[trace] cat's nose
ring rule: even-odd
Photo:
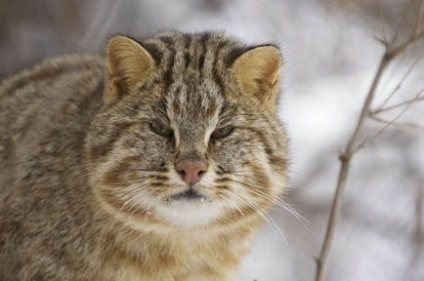
[[[176,169],[183,181],[187,183],[189,185],[193,185],[200,181],[201,176],[206,173],[207,169],[207,165],[204,161],[200,161],[180,160],[176,165]]]

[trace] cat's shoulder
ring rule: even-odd
[[[0,96],[4,95],[27,85],[48,80],[54,79],[77,72],[89,71],[99,73],[103,71],[104,67],[104,58],[100,55],[65,55],[46,59],[36,65],[28,67],[20,71],[5,78],[0,81]]]
[[[53,135],[47,138],[49,143],[64,144],[72,140],[74,132],[84,130],[88,119],[99,105],[103,91],[104,70],[104,57],[95,55],[67,55],[49,59],[19,72],[0,82],[0,184],[3,176],[8,177],[5,167],[11,167],[13,163],[32,152],[36,151],[49,134]],[[69,136],[60,137],[56,132],[68,132]]]

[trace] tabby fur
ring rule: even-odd
[[[283,126],[277,117],[276,106],[279,93],[279,71],[282,59],[277,47],[270,45],[248,46],[222,33],[212,32],[192,34],[168,32],[137,41],[120,35],[110,39],[105,56],[68,56],[52,59],[8,78],[0,84],[0,280],[9,281],[49,280],[148,281],[234,281],[240,260],[248,250],[252,237],[266,216],[266,211],[276,203],[285,186],[287,166],[286,138]],[[176,199],[175,195],[188,188],[175,169],[175,163],[184,159],[207,162],[207,171],[193,188],[205,196],[200,199]]]

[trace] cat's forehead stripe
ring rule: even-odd
[[[227,71],[228,66],[227,62],[233,58],[235,53],[240,53],[244,46],[237,42],[232,41],[218,33],[188,34],[174,33],[167,33],[141,43],[143,46],[147,46],[147,49],[154,52],[153,56],[155,59],[160,56],[158,67],[158,73],[162,78],[164,94],[167,94],[172,85],[177,81],[179,77],[192,73],[195,80],[199,81],[204,80],[208,80],[218,86],[219,92],[224,93],[225,77],[223,77]]]
[[[207,87],[205,84],[198,85],[191,83],[187,83],[186,81],[182,80],[172,86],[169,90],[169,92],[161,98],[162,105],[166,107],[166,112],[169,119],[177,118],[181,120],[189,119],[192,123],[197,120],[200,122],[214,118],[218,116],[221,110],[221,107],[224,102],[223,97],[218,92],[218,87],[211,86]]]
[[[219,71],[218,70],[218,66],[219,60],[218,60],[221,50],[226,46],[226,42],[220,42],[220,43],[216,49],[215,51],[214,60],[212,68],[212,73],[211,73],[213,81],[214,81],[219,88],[219,89],[221,93],[224,92],[224,82]]]

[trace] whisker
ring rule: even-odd
[[[265,219],[265,220],[271,227],[276,233],[285,243],[287,245],[289,244],[288,243],[287,239],[282,231],[276,222],[258,205],[248,197],[244,196],[241,195],[231,191],[231,194],[238,198],[241,202],[245,203],[253,209],[261,216]]]
[[[129,204],[129,211],[133,210],[131,214],[132,217],[139,208],[139,206],[142,206],[142,203],[139,197],[141,195],[139,191],[145,190],[149,187],[148,186],[136,185],[126,189],[115,189],[113,190],[116,195],[125,201],[123,205],[120,209],[121,212],[123,208]]]
[[[225,203],[226,202],[228,204],[229,204],[235,208],[233,209],[236,209],[244,218],[245,216],[245,215],[238,205],[232,201],[226,198],[222,197],[221,199],[223,199]]]
[[[235,180],[231,180],[234,182],[249,188],[249,191],[254,193],[254,194],[270,201],[277,206],[284,210],[288,211],[306,230],[316,237],[317,237],[317,235],[312,229],[313,226],[312,223],[302,216],[292,208],[289,204],[285,202],[281,199],[270,194],[264,193],[263,191],[256,189],[252,186],[244,182],[239,181]]]
[[[316,237],[318,237],[316,233],[312,230],[313,224],[308,220],[301,215],[291,206],[286,202],[280,199],[269,194],[267,194],[260,190],[251,190],[253,191],[255,195],[260,196],[271,201],[274,204],[279,207],[283,210],[285,210],[291,214],[306,230]]]

